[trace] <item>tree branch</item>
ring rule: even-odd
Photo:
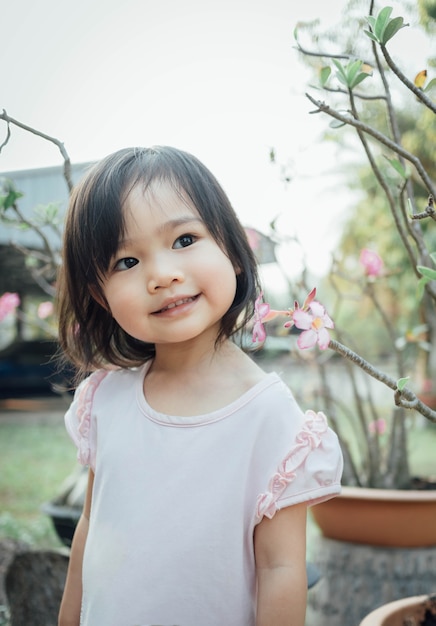
[[[397,154],[402,156],[408,161],[413,164],[431,195],[436,196],[436,190],[433,183],[422,164],[419,158],[406,150],[400,145],[393,141],[387,136],[368,125],[355,118],[351,115],[344,115],[333,109],[324,102],[315,99],[310,94],[306,93],[306,97],[317,107],[318,111],[325,113],[343,123],[354,127],[371,136],[379,142],[387,147]]]
[[[413,92],[418,99],[434,113],[436,114],[436,104],[427,96],[423,90],[415,86],[415,84],[406,77],[400,69],[395,63],[390,56],[385,45],[379,44],[386,62],[390,68],[395,74],[398,78],[409,90]]]
[[[10,123],[24,130],[42,138],[52,143],[57,146],[64,160],[64,175],[68,188],[69,192],[71,192],[73,185],[71,174],[71,161],[63,143],[59,140],[33,128],[18,121],[8,115],[4,108],[2,113],[0,113],[0,118],[6,122],[8,126],[8,134],[7,139],[3,142],[2,147],[9,141],[10,133]]]
[[[373,378],[384,384],[395,392],[395,404],[404,408],[416,410],[430,421],[436,423],[436,411],[432,410],[419,399],[416,394],[406,387],[401,390],[398,390],[397,381],[371,364],[356,353],[339,342],[334,340],[330,340],[328,347],[343,357],[354,363]]]

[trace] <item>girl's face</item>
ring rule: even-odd
[[[216,242],[201,219],[196,209],[185,196],[181,197],[168,183],[155,183],[145,193],[139,184],[134,187],[124,204],[125,220],[125,232],[116,254],[112,259],[102,285],[112,316],[127,333],[139,340],[159,345],[184,342],[206,335],[214,343],[220,328],[220,321],[233,302],[236,291],[236,273],[229,259]]]

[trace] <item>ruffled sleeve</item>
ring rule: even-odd
[[[95,470],[96,442],[96,426],[92,417],[92,412],[94,396],[97,389],[101,382],[109,372],[101,369],[92,374],[80,384],[75,393],[73,401],[65,416],[65,422],[68,433],[78,449],[77,458],[80,464],[85,465],[89,465]]]
[[[322,412],[306,411],[303,425],[296,437],[294,444],[288,453],[278,466],[276,472],[271,476],[267,491],[258,495],[256,514],[257,522],[264,516],[272,518],[277,510],[293,504],[305,502],[310,506],[331,498],[340,493],[340,483],[343,467],[343,459],[337,436],[329,427],[325,416]]]

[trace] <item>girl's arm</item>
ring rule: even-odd
[[[306,526],[307,504],[299,504],[287,507],[277,512],[272,519],[264,518],[257,526],[255,530],[254,543],[258,589],[256,626],[304,626],[305,619],[307,592],[306,556]]]
[[[79,626],[80,622],[80,617],[82,597],[82,567],[83,555],[88,532],[94,474],[91,469],[89,472],[87,491],[83,511],[76,528],[73,538],[67,575],[64,591],[59,613],[58,626]]]

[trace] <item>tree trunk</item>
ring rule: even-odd
[[[64,553],[52,551],[27,551],[16,554],[6,573],[5,586],[10,615],[10,626],[56,626],[58,621],[58,614],[64,586],[68,564],[68,556]]]

